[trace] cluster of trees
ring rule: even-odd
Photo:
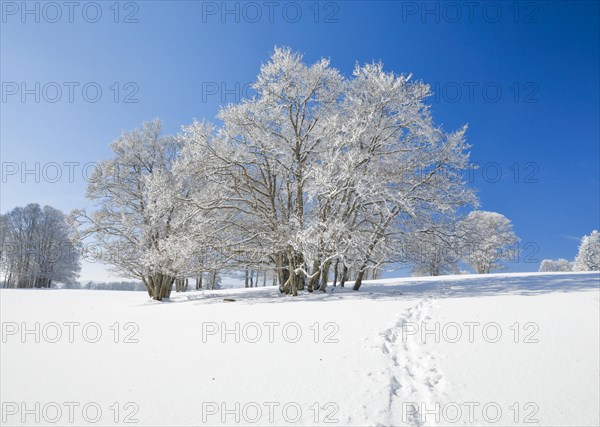
[[[37,204],[30,204],[24,207],[18,207],[5,214],[0,216],[0,266],[4,274],[3,286],[10,288],[50,288],[54,282],[69,283],[74,282],[80,269],[79,258],[79,249],[72,243],[70,230],[65,220],[65,215],[58,210],[48,206],[42,208]]]
[[[560,258],[556,260],[546,259],[542,260],[539,270],[541,272],[563,272],[572,271],[573,267],[572,263],[565,259]]]
[[[103,249],[96,256],[113,267],[117,273],[142,280],[153,299],[168,297],[175,282],[178,290],[186,290],[185,279],[226,269],[274,275],[281,291],[296,296],[299,290],[325,290],[331,269],[336,283],[354,277],[354,290],[358,290],[368,271],[379,271],[382,264],[394,262],[411,240],[424,247],[421,253],[435,253],[441,242],[453,249],[439,260],[424,262],[413,260],[418,269],[434,274],[453,271],[454,262],[463,256],[481,273],[489,273],[505,255],[500,249],[516,240],[508,220],[497,213],[473,212],[462,221],[455,220],[458,212],[477,203],[473,190],[467,187],[462,176],[470,166],[464,128],[448,134],[434,124],[425,100],[431,94],[429,86],[408,76],[385,72],[380,62],[356,67],[351,78],[344,78],[325,58],[307,66],[300,54],[279,47],[262,67],[254,85],[254,97],[223,108],[218,115],[223,124],[218,127],[204,121],[184,126],[179,136],[164,136],[159,120],[143,124],[143,128],[124,133],[110,145],[115,155],[99,164],[90,180],[86,196],[97,202],[98,209],[91,212],[76,210],[69,217],[82,238],[92,235]]]
[[[486,274],[503,267],[501,263],[515,258],[518,254],[516,246],[519,240],[513,231],[511,221],[500,213],[476,210],[471,212],[462,219],[455,218],[451,221],[440,222],[432,224],[428,229],[411,233],[407,238],[408,243],[405,251],[406,259],[413,267],[412,273],[417,276],[424,275],[435,276],[445,274],[456,274],[460,272],[459,265],[462,261],[469,265],[480,274]]]
[[[585,235],[582,239],[579,248],[578,253],[573,262],[564,259],[552,260],[546,259],[542,261],[539,270],[541,272],[581,271],[600,271],[600,233],[594,229],[590,235]]]

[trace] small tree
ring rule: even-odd
[[[495,212],[481,211],[473,211],[461,222],[459,227],[464,238],[463,243],[463,252],[466,257],[465,261],[468,263],[481,274],[487,274],[493,270],[502,268],[500,261],[511,259],[514,253],[512,246],[518,241],[517,236],[513,233],[511,221],[501,214]]]
[[[575,271],[600,271],[600,234],[596,229],[589,235],[587,235],[582,238],[578,254],[575,260],[574,267]]]

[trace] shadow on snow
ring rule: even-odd
[[[556,292],[568,292],[599,289],[600,285],[600,273],[566,273],[517,275],[506,274],[479,276],[469,275],[464,277],[458,276],[441,276],[437,278],[418,278],[390,279],[365,281],[359,291],[352,291],[352,281],[344,288],[329,286],[327,292],[314,292],[300,291],[297,297],[280,294],[278,288],[271,286],[255,288],[228,289],[212,291],[194,291],[183,293],[173,293],[169,304],[191,302],[202,304],[240,304],[269,303],[328,302],[346,299],[370,299],[375,300],[418,299],[426,297],[447,298],[477,297],[507,295],[531,296]],[[223,301],[231,298],[234,302]]]

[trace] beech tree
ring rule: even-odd
[[[325,58],[306,66],[301,55],[278,47],[268,62],[264,64],[254,85],[256,96],[222,109],[219,115],[224,124],[214,137],[207,136],[206,125],[198,121],[183,129],[184,159],[177,168],[183,180],[190,176],[222,184],[212,197],[202,188],[197,188],[198,195],[193,192],[187,202],[197,211],[229,212],[219,229],[228,245],[227,258],[254,270],[266,270],[270,264],[279,277],[281,290],[295,295],[300,288],[325,290],[332,263],[341,266],[344,278],[349,269],[357,272],[354,289],[359,290],[364,273],[393,257],[394,245],[411,223],[431,216],[432,212],[447,213],[476,200],[461,178],[461,171],[469,166],[464,135],[466,127],[448,135],[434,125],[425,101],[430,94],[428,86],[407,76],[384,72],[382,63],[357,66],[351,79],[344,78]],[[197,169],[199,164],[210,164],[211,173]]]
[[[306,203],[306,190],[311,170],[318,159],[318,153],[325,141],[323,137],[332,131],[326,128],[326,119],[333,111],[340,93],[342,79],[337,71],[329,67],[329,61],[323,59],[310,67],[302,63],[301,56],[285,49],[277,49],[270,61],[262,67],[257,81],[253,86],[257,94],[253,99],[223,108],[218,116],[225,124],[214,141],[202,137],[195,139],[202,124],[196,123],[184,130],[196,149],[189,155],[197,160],[209,158],[211,164],[221,166],[213,179],[224,179],[229,190],[218,209],[223,212],[231,211],[234,221],[230,224],[238,241],[229,246],[242,248],[239,254],[232,254],[239,262],[253,265],[271,263],[279,275],[279,281],[287,292],[296,293],[306,271],[303,267],[306,261],[301,245],[301,238],[312,215],[312,209]]]
[[[453,220],[449,220],[433,222],[429,226],[414,231],[408,234],[403,249],[403,254],[410,265],[412,265],[412,275],[417,276],[427,275],[434,276],[449,274],[456,274],[460,271],[458,265],[461,259],[462,237],[458,234],[457,225]]]
[[[466,260],[479,274],[487,274],[494,270],[503,268],[501,261],[513,259],[515,253],[514,248],[514,244],[518,242],[517,236],[513,233],[511,221],[501,214],[495,212],[483,211],[472,211],[465,217],[459,225],[463,239],[463,251],[466,255]]]
[[[429,86],[411,77],[385,71],[381,62],[356,66],[351,77],[346,78],[324,58],[313,64],[304,64],[302,55],[285,48],[276,48],[271,58],[261,68],[254,86],[255,96],[220,109],[219,117],[223,123],[219,129],[204,121],[195,121],[174,138],[161,136],[160,121],[144,124],[143,129],[125,133],[113,143],[114,158],[101,163],[89,185],[88,196],[99,203],[99,210],[91,213],[77,212],[71,216],[84,237],[94,235],[103,250],[99,258],[113,265],[120,273],[143,280],[151,297],[159,300],[168,295],[175,279],[179,290],[185,290],[186,277],[216,277],[221,270],[263,272],[263,285],[268,270],[277,276],[281,291],[295,295],[302,289],[326,291],[332,266],[336,283],[344,284],[352,271],[355,278],[353,289],[358,290],[367,271],[381,270],[381,265],[394,260],[398,247],[408,233],[430,224],[433,218],[452,214],[459,208],[477,201],[462,179],[463,171],[470,167],[464,128],[448,134],[434,124],[426,100],[430,93]]]
[[[144,124],[141,129],[125,132],[110,145],[115,156],[99,163],[88,182],[87,197],[97,203],[98,209],[88,214],[85,210],[73,211],[69,220],[78,227],[80,240],[92,236],[100,249],[92,255],[97,259],[111,266],[119,275],[142,280],[152,298],[159,300],[170,295],[172,284],[178,276],[176,262],[163,247],[181,224],[177,217],[178,213],[176,204],[166,202],[173,201],[172,194],[164,192],[174,181],[171,169],[180,148],[177,138],[162,135],[162,124],[158,119]]]

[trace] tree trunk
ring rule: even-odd
[[[148,295],[151,299],[153,296],[153,289],[150,277],[146,278],[144,276],[143,281],[143,282],[146,287],[148,294]]]
[[[171,277],[166,275],[163,275],[161,284],[160,289],[161,301],[163,297],[164,298],[170,298],[170,294],[172,289],[173,281],[174,283],[174,278]]]
[[[293,261],[294,257],[290,256],[289,266],[290,280],[290,292],[293,296],[297,296],[298,294],[297,279],[297,275],[295,271],[295,265],[293,265]]]
[[[152,275],[151,274],[148,278],[148,286],[149,296],[152,298],[154,298],[156,294],[156,289],[155,291],[156,286],[154,280],[154,276]]]
[[[348,276],[348,268],[345,264],[343,267],[341,280],[340,282],[340,286],[343,288],[345,285],[346,280],[347,282]]]
[[[163,294],[163,297],[166,298],[170,298],[170,296],[173,286],[174,278],[169,276],[167,276],[167,279],[166,288]]]
[[[298,294],[298,280],[297,275],[293,270],[290,275],[291,281],[290,279],[290,283],[291,287],[290,292],[292,296],[297,296]]]
[[[287,254],[283,253],[278,256],[279,268],[279,280],[280,284],[279,289],[281,293],[290,294],[292,286],[291,281],[291,258],[287,256]]]
[[[311,272],[311,277],[309,280],[308,286],[307,288],[308,292],[313,292],[313,291],[317,286],[319,280],[320,274],[316,274],[319,268],[320,262],[321,261],[316,260],[313,262],[313,266]]]
[[[362,283],[363,278],[365,270],[364,266],[358,273],[356,277],[355,283],[353,289],[354,291],[358,291],[359,290]]]
[[[156,273],[148,277],[149,288],[151,289],[152,293],[151,297],[156,300],[160,301],[164,298],[169,298],[171,291],[173,283],[175,280],[175,278],[171,276],[165,275],[161,273]]]
[[[279,281],[280,287],[281,285],[282,287],[286,280],[284,277],[284,267],[285,263],[283,261],[283,255],[280,253],[275,256],[276,264],[275,273],[277,274]]]
[[[305,280],[306,279],[304,274],[300,274],[298,275],[297,276],[297,289],[300,290],[304,290],[306,285]]]
[[[321,275],[321,284],[319,289],[321,292],[325,292],[327,287],[329,272],[331,263],[330,259],[329,261],[326,261],[322,268]]]
[[[336,287],[338,277],[338,273],[339,257],[336,261],[334,265],[334,272],[333,287]]]

